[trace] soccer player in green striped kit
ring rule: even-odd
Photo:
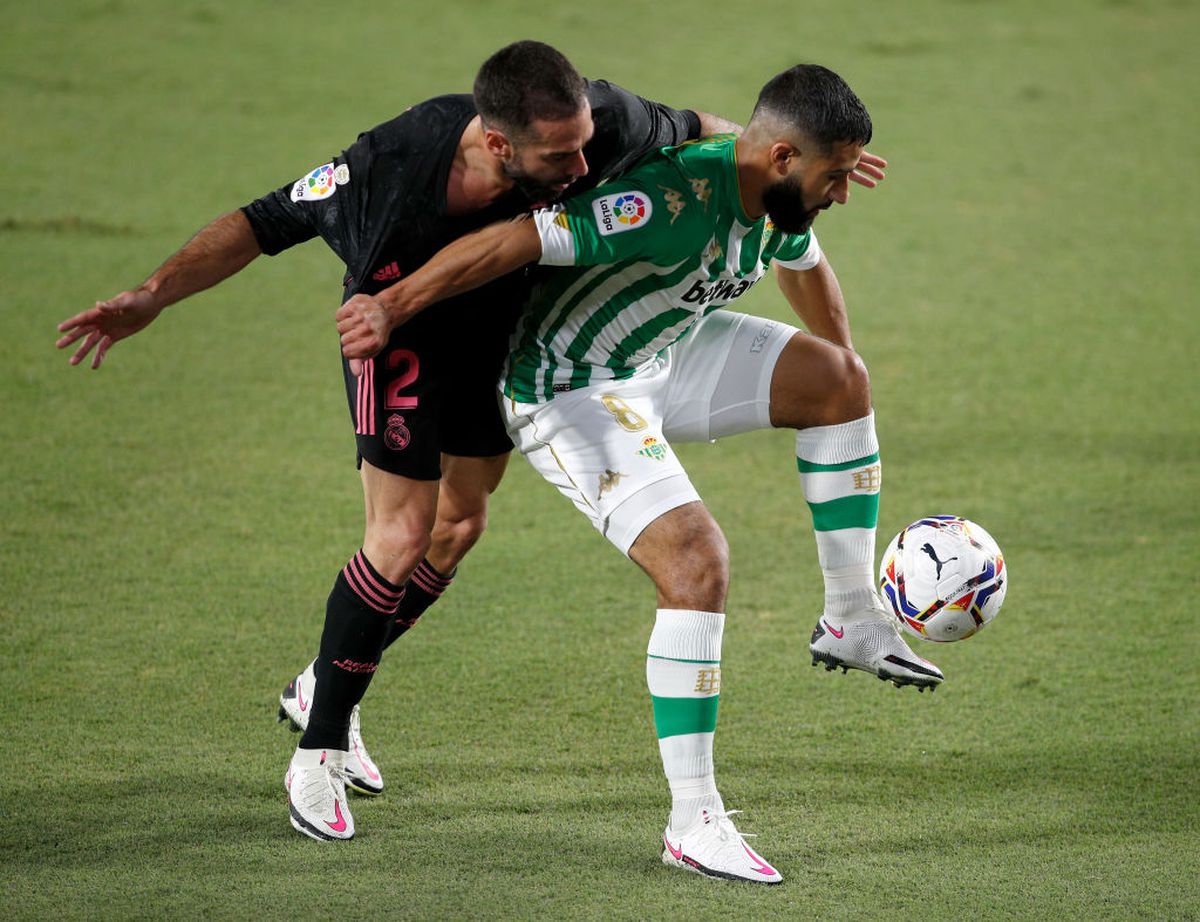
[[[455,242],[410,277],[378,295],[350,299],[337,314],[345,356],[373,355],[395,325],[435,302],[531,262],[550,267],[518,326],[500,388],[509,432],[525,457],[655,581],[659,601],[645,667],[662,758],[673,801],[662,852],[664,863],[711,876],[771,884],[782,876],[746,844],[730,819],[716,787],[712,754],[720,685],[721,642],[729,571],[726,542],[670,446],[770,427],[796,428],[796,456],[804,495],[812,512],[826,599],[810,643],[814,663],[860,669],[900,685],[934,687],[944,679],[938,668],[910,652],[874,590],[874,548],[881,470],[866,368],[853,350],[841,289],[810,228],[822,209],[848,201],[848,184],[873,130],[865,106],[839,76],[818,65],[798,65],[767,82],[745,132],[664,149],[604,186],[524,220],[491,226]],[[728,310],[773,264],[781,290],[809,331]]]

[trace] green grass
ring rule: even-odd
[[[763,2],[748,14],[718,3],[531,8],[527,3],[164,5],[143,0],[67,0],[7,10],[0,48],[8,179],[0,210],[0,722],[8,764],[0,782],[0,907],[8,918],[310,917],[340,911],[367,918],[1200,918],[1200,655],[1196,614],[1200,429],[1194,368],[1197,213],[1197,8],[1188,2],[916,2],[876,8]],[[787,881],[768,892],[712,883],[661,868],[655,849],[667,808],[642,671],[655,598],[648,583],[518,459],[495,501],[491,528],[434,614],[394,650],[365,702],[365,734],[388,779],[384,798],[355,802],[358,838],[337,848],[304,841],[288,827],[281,778],[295,739],[273,723],[275,694],[314,649],[330,580],[361,539],[359,494],[331,324],[341,269],[319,243],[258,264],[115,349],[101,373],[69,368],[51,346],[59,319],[140,280],[201,223],[322,162],[364,128],[431,94],[467,88],[479,61],[503,42],[531,35],[558,44],[582,69],[658,98],[745,118],[763,80],[799,58],[827,63],[847,76],[874,113],[877,151],[893,161],[886,185],[821,218],[819,233],[850,300],[856,343],[871,366],[886,470],[880,540],[920,514],[955,511],[984,523],[1003,545],[1013,579],[1002,617],[972,642],[925,650],[949,676],[935,697],[808,668],[805,643],[821,598],[814,547],[785,432],[684,449],[689,471],[731,540],[733,568],[717,761],[722,792]],[[760,285],[746,309],[785,318],[781,298]]]

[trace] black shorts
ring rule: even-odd
[[[514,447],[505,430],[499,406],[497,385],[507,351],[510,311],[487,313],[435,306],[394,331],[385,350],[365,363],[362,377],[351,375],[347,360],[343,364],[350,414],[355,430],[359,466],[364,459],[377,468],[416,480],[433,480],[441,478],[440,454],[482,458],[509,452]]]

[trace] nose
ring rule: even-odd
[[[850,194],[848,178],[843,177],[835,183],[831,191],[831,198],[839,204],[846,204]]]
[[[589,171],[586,159],[581,149],[576,156],[572,164],[571,174],[577,179],[587,175]]]

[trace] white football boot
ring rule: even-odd
[[[845,618],[838,618],[822,615],[813,631],[810,644],[813,665],[824,664],[828,672],[841,667],[844,672],[852,668],[870,673],[897,686],[914,685],[922,692],[926,688],[934,689],[944,681],[943,673],[934,664],[914,654],[902,638],[894,616],[884,608],[882,601],[876,597],[874,606]]]
[[[278,722],[290,721],[289,729],[295,732],[304,732],[307,728],[315,690],[315,659],[285,687],[279,698],[280,705],[277,717]]]
[[[285,774],[285,786],[288,792],[290,820],[293,827],[301,833],[319,841],[346,840],[354,836],[355,826],[346,798],[344,771],[345,752],[333,750],[315,750],[297,749]]]
[[[675,831],[668,826],[663,835],[662,862],[667,865],[680,868],[709,877],[763,884],[777,884],[782,882],[782,876],[750,848],[729,817],[741,811],[713,811],[703,810],[700,817],[692,827],[683,831]]]
[[[378,767],[368,754],[362,739],[360,724],[359,705],[352,710],[349,732],[348,750],[345,765],[346,784],[357,793],[372,796],[381,794],[383,790],[383,781]],[[289,721],[291,731],[302,732],[307,729],[315,688],[315,659],[281,692],[278,722]]]
[[[362,740],[360,725],[360,713],[359,706],[355,705],[352,711],[349,729],[349,747],[345,767],[347,785],[360,794],[376,796],[383,792],[383,782],[380,771],[366,750]]]

